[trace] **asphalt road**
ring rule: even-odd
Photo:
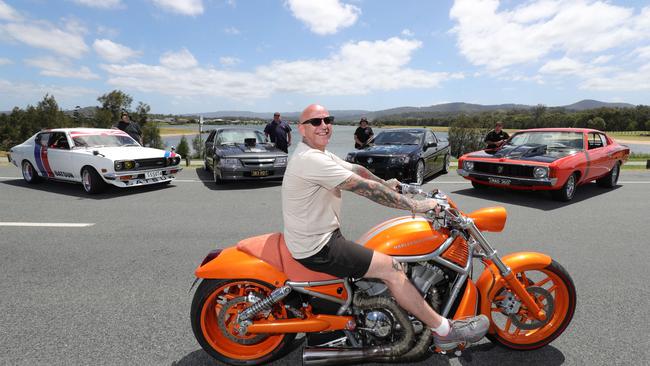
[[[192,335],[189,318],[193,271],[210,249],[232,245],[242,238],[282,229],[279,183],[213,185],[199,169],[186,169],[170,187],[112,190],[99,196],[87,196],[79,185],[51,182],[31,186],[24,183],[17,168],[0,166],[0,222],[65,223],[87,223],[91,226],[69,228],[0,226],[0,365],[216,365],[201,349]],[[572,274],[579,295],[575,318],[565,333],[549,346],[533,352],[516,352],[497,347],[485,340],[458,356],[434,355],[420,365],[571,365],[648,364],[650,360],[650,293],[648,289],[650,248],[650,171],[623,171],[617,188],[608,191],[592,184],[580,187],[572,203],[556,203],[543,193],[510,192],[494,189],[478,192],[454,173],[435,178],[426,185],[447,191],[465,211],[493,205],[504,205],[510,214],[504,232],[487,235],[500,254],[533,249],[550,254]],[[357,238],[376,223],[404,212],[385,208],[349,193],[344,193],[343,216],[346,222],[342,229],[348,238]],[[300,362],[300,346],[293,352],[273,365],[294,365]]]

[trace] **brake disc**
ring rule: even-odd
[[[249,345],[256,344],[264,340],[268,337],[268,334],[257,334],[250,337],[243,338],[243,335],[239,337],[230,332],[226,324],[226,316],[230,313],[230,309],[240,304],[249,304],[247,296],[240,296],[232,299],[223,304],[219,313],[218,320],[218,325],[223,335],[232,341],[244,345]],[[239,330],[239,324],[236,323],[236,319],[239,312],[231,314],[236,316],[230,321],[235,322],[233,329],[237,333]]]
[[[523,330],[531,330],[539,328],[547,324],[553,316],[554,308],[554,299],[551,293],[542,287],[532,286],[525,289],[536,299],[538,304],[541,302],[539,297],[543,297],[542,301],[546,300],[545,304],[542,307],[546,314],[546,318],[543,320],[539,320],[532,316],[524,318],[522,322],[522,316],[517,314],[510,314],[508,315],[514,325]],[[525,322],[530,319],[530,322]]]

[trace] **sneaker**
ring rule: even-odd
[[[490,323],[486,315],[481,315],[473,317],[456,320],[449,320],[450,324],[450,332],[445,336],[441,336],[434,332],[434,345],[443,351],[448,351],[453,349],[462,344],[468,345],[467,344],[479,341],[487,333]]]

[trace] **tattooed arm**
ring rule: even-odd
[[[360,165],[356,164],[352,164],[352,171],[357,175],[362,178],[378,182],[391,189],[395,190],[400,183],[397,179],[391,179],[387,181],[380,178],[376,176],[366,168]]]
[[[384,181],[379,178],[382,182],[379,182],[353,173],[349,178],[337,186],[337,188],[353,192],[385,206],[401,209],[408,210],[412,212],[426,212],[435,208],[438,204],[433,200],[428,199],[424,200],[415,200],[404,195],[400,194],[393,190],[388,186],[382,183]]]

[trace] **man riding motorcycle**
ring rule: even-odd
[[[400,264],[390,256],[370,249],[345,239],[340,232],[341,190],[351,191],[386,206],[421,213],[440,209],[434,199],[416,200],[396,192],[399,182],[395,179],[384,181],[362,166],[348,163],[325,149],[333,132],[333,118],[323,106],[312,103],[300,115],[298,129],[303,138],[289,160],[282,186],[282,201],[285,241],[292,256],[307,268],[339,277],[374,278],[382,280],[388,287],[400,306],[429,326],[434,333],[434,343],[440,350],[450,350],[462,343],[471,343],[480,340],[487,332],[490,320],[484,315],[458,320],[449,320],[441,316],[430,307],[407,278]]]

